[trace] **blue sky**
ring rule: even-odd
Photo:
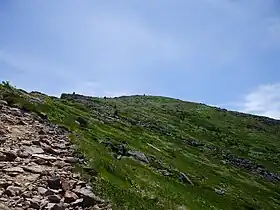
[[[276,0],[145,0],[138,1],[124,0],[115,1],[105,0],[77,1],[67,0],[25,0],[2,0],[0,4],[0,79],[10,81],[18,87],[30,90],[37,90],[57,96],[62,92],[74,92],[97,96],[112,96],[136,94],[144,94],[161,95],[220,106],[230,109],[278,118],[280,118],[280,2]]]

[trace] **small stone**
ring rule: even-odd
[[[55,166],[59,168],[64,168],[66,166],[70,166],[70,164],[68,163],[63,162],[65,161],[57,161],[54,163],[54,167]]]
[[[47,189],[42,187],[38,187],[38,190],[39,194],[44,195],[48,190]]]
[[[128,155],[134,157],[134,159],[135,159],[148,164],[149,162],[149,161],[144,153],[137,151],[130,150],[126,153],[128,153]]]
[[[31,204],[31,202],[26,200],[23,202],[23,205],[28,206],[32,205]]]
[[[33,157],[39,158],[44,160],[53,161],[57,159],[58,158],[49,155],[41,154],[32,154],[32,158]]]
[[[61,180],[61,185],[63,190],[65,191],[69,191],[71,188],[71,187],[70,183],[66,180]]]
[[[78,186],[82,187],[86,187],[86,182],[82,181],[79,181],[75,184]]]
[[[74,178],[80,178],[80,174],[76,173],[73,173],[72,176]]]
[[[44,150],[42,148],[35,146],[31,146],[29,147],[25,147],[26,152],[30,154],[40,154],[44,153]]]
[[[3,100],[0,100],[0,104],[3,105],[8,105],[8,102]]]
[[[51,154],[55,154],[56,155],[62,153],[58,150],[54,149],[50,146],[46,144],[41,142],[40,144],[44,151]]]
[[[94,205],[93,208],[95,210],[101,210],[101,209],[98,205]]]
[[[25,166],[22,168],[26,171],[33,173],[43,174],[46,173],[46,168],[42,167],[39,165],[34,165],[30,166]]]
[[[41,209],[45,209],[46,208],[43,208],[47,206],[49,202],[47,198],[45,197],[43,198],[41,198],[41,204],[40,202]]]
[[[30,202],[30,207],[36,209],[40,209],[40,200],[36,198],[31,199],[29,200]]]
[[[74,157],[65,157],[64,160],[65,162],[70,163],[78,163],[79,161],[79,159]]]
[[[57,204],[53,203],[48,203],[46,207],[46,209],[50,210]]]
[[[66,191],[64,196],[65,200],[63,200],[67,203],[71,203],[77,200],[78,198],[78,196],[74,193],[70,191]]]
[[[21,187],[21,183],[20,183],[16,181],[14,183],[15,186],[20,187]]]
[[[27,198],[31,198],[32,196],[32,191],[27,191],[23,193],[22,196],[22,197]]]
[[[73,206],[80,206],[83,202],[83,198],[79,198],[81,199],[78,199],[70,204]]]
[[[9,173],[10,172],[24,173],[24,172],[23,168],[19,167],[12,167],[10,168],[4,169],[4,171]]]
[[[54,177],[53,177],[48,180],[48,184],[51,189],[60,189],[61,187],[61,182],[60,177],[56,176]]]
[[[224,195],[225,193],[225,191],[224,190],[215,188],[215,192],[219,195]]]
[[[50,195],[49,194],[48,199],[51,203],[60,203],[61,197],[58,195]]]
[[[19,155],[17,156],[21,158],[25,158],[29,157],[29,153],[28,153],[25,151],[18,151],[17,155]]]
[[[30,146],[31,144],[31,142],[29,141],[21,141],[21,144],[26,146]]]
[[[105,202],[98,197],[94,195],[90,189],[86,188],[75,188],[77,189],[73,190],[75,193],[81,195],[83,199],[83,204],[82,202],[83,207],[86,207],[96,205],[94,204]]]

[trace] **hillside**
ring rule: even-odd
[[[84,96],[76,94],[62,94],[60,98],[51,97],[38,92],[29,93],[15,88],[4,82],[0,87],[0,99],[7,101],[9,105],[33,112],[68,130],[72,141],[76,146],[76,150],[87,160],[88,166],[76,165],[77,169],[87,178],[96,177],[92,180],[93,190],[102,197],[110,200],[114,209],[229,209],[245,209],[249,210],[268,209],[280,209],[280,121],[268,118],[233,112],[197,103],[187,102],[164,97],[152,96],[130,96],[114,98],[100,98]]]

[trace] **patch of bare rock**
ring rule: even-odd
[[[73,150],[69,142],[67,132],[59,127],[38,119],[31,114],[16,108],[9,107],[4,101],[0,101],[0,210],[27,210],[31,209],[54,210],[70,210],[93,209],[111,209],[109,204],[94,194],[90,184],[83,181],[79,174],[73,172],[73,164],[80,160],[73,156]]]

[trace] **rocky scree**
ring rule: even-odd
[[[79,173],[74,173],[72,164],[84,162],[85,161],[74,156],[74,146],[70,144],[67,131],[55,125],[53,125],[29,113],[16,108],[12,108],[4,101],[0,101],[0,198],[0,209],[47,209],[51,210],[94,209],[111,209],[109,204],[94,194],[89,183],[84,182]]]

